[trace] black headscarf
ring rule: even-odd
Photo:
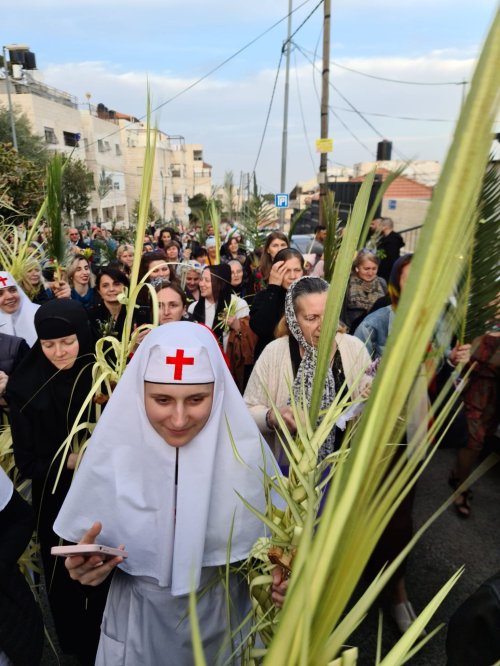
[[[222,326],[217,326],[219,320],[219,316],[230,303],[232,294],[231,279],[231,270],[229,264],[220,264],[207,267],[211,274],[212,286],[214,293],[214,297],[218,293],[216,301],[216,307],[213,325],[213,331],[217,338],[222,348],[223,345],[223,330]],[[201,297],[193,311],[193,319],[198,322],[205,323],[205,298]]]
[[[34,323],[38,338],[35,344],[11,377],[8,384],[7,396],[9,401],[15,401],[19,409],[26,414],[48,410],[55,430],[61,434],[69,430],[91,386],[91,370],[93,362],[93,348],[90,327],[87,315],[82,305],[72,299],[54,299],[42,305],[36,312]],[[59,370],[48,360],[41,348],[40,339],[44,340],[65,337],[75,334],[78,338],[79,348],[78,356],[72,368]]]

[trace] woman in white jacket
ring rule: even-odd
[[[276,329],[277,339],[266,346],[255,365],[244,394],[244,399],[261,432],[270,444],[279,463],[287,465],[276,431],[277,423],[272,404],[276,405],[291,431],[295,431],[295,424],[290,404],[290,387],[296,395],[303,383],[309,398],[315,369],[316,352],[325,310],[328,282],[316,277],[303,277],[291,285],[288,291],[284,317]],[[345,382],[349,388],[354,387],[354,397],[359,396],[369,380],[360,380],[370,363],[370,358],[364,344],[356,338],[345,333],[343,327],[339,327],[332,350],[332,360],[323,396],[322,407],[327,407]],[[332,432],[319,454],[322,458],[334,449],[334,432]]]

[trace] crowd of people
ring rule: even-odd
[[[260,250],[249,249],[237,227],[218,240],[209,225],[203,243],[195,232],[181,233],[169,226],[145,236],[137,278],[151,286],[140,290],[131,328],[153,323],[153,312],[158,308],[158,326],[145,329],[124,372],[98,420],[84,456],[69,451],[61,472],[54,462],[96,380],[91,371],[97,341],[104,337],[122,338],[127,312],[126,300],[135,253],[134,246],[97,227],[89,233],[73,228],[67,230],[65,266],[55,277],[43,252],[43,238],[36,244],[21,276],[0,269],[0,387],[2,415],[11,425],[15,462],[22,478],[30,480],[32,513],[0,468],[0,610],[5,606],[4,571],[16,584],[20,614],[28,613],[36,630],[30,656],[24,655],[26,646],[0,621],[0,664],[39,664],[43,638],[38,610],[12,571],[34,519],[50,608],[61,651],[75,655],[82,665],[192,664],[192,652],[187,596],[192,585],[203,592],[197,606],[202,641],[209,664],[222,663],[235,650],[234,633],[250,610],[247,582],[241,574],[219,577],[219,566],[244,561],[265,528],[245,507],[236,493],[262,511],[266,502],[259,479],[263,457],[288,472],[280,434],[281,420],[292,434],[297,430],[290,399],[310,399],[329,284],[323,278],[324,227],[317,228],[314,248],[307,261],[280,230],[268,234]],[[349,391],[362,402],[369,396],[376,359],[381,358],[413,255],[400,255],[402,240],[387,218],[373,223],[378,241],[355,255],[333,346],[321,406],[326,409],[337,394]],[[499,332],[493,327],[472,350],[475,361],[471,387],[465,394],[465,440],[450,479],[456,489],[472,469],[488,435],[498,426]],[[383,534],[367,568],[372,577],[406,545],[412,536],[412,492],[405,498]],[[416,617],[405,587],[403,563],[387,587],[385,600],[400,631],[405,632]],[[87,545],[97,542],[126,549],[129,556],[76,555],[61,561],[49,552],[60,540]],[[471,344],[457,344],[442,351],[437,370],[469,363]],[[419,422],[426,419],[430,381],[421,377],[412,388]],[[288,581],[275,569],[270,593],[277,607],[283,605]],[[339,448],[343,432],[334,427],[319,452],[319,461]],[[470,514],[470,491],[458,495],[454,508],[462,518]],[[91,401],[81,422],[95,423],[97,406]],[[20,534],[4,540],[15,520],[19,522]],[[411,417],[401,443],[413,441]],[[90,435],[84,427],[75,437],[85,440]],[[231,597],[231,613],[226,609],[226,595]],[[235,441],[241,465],[232,449]]]

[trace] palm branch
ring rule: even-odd
[[[47,166],[47,200],[45,217],[49,228],[46,246],[46,250],[50,263],[55,267],[60,279],[60,269],[64,266],[65,254],[65,248],[62,221],[62,185],[63,163],[62,156],[56,153],[52,158]]]
[[[500,265],[499,261],[500,253],[500,173],[492,159],[485,173],[477,212],[478,222],[476,226],[473,247],[468,259],[463,282],[463,290],[460,298],[462,314],[461,330],[459,338],[461,342],[468,342],[490,330],[497,317],[500,306]]]

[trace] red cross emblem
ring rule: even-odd
[[[4,277],[0,277],[0,282],[1,282],[3,287],[5,287],[7,282],[8,278]]]
[[[176,349],[176,356],[166,356],[166,364],[172,364],[175,366],[174,371],[174,380],[182,380],[183,368],[184,365],[194,365],[194,357],[184,357],[184,350],[180,349]]]

